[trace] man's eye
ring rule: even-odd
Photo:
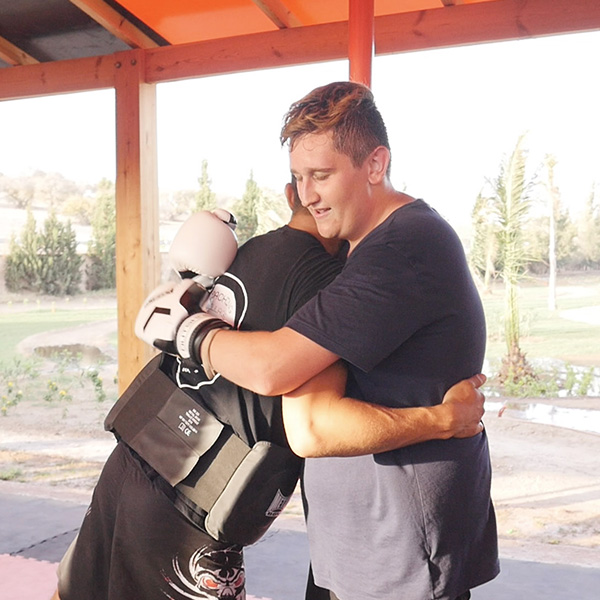
[[[329,175],[328,173],[315,173],[314,175],[314,179],[317,181],[322,181],[327,179]]]

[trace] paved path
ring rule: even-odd
[[[87,506],[89,494],[62,489],[54,491],[50,488],[10,482],[0,482],[0,600],[48,600],[56,584],[55,569],[58,562],[77,530]],[[308,547],[301,519],[282,517],[263,539],[246,551],[247,575],[249,600],[303,600],[303,591],[308,558]],[[503,559],[502,574],[494,581],[474,590],[472,600],[597,600],[600,587],[600,569]]]

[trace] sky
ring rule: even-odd
[[[387,125],[392,151],[392,182],[399,189],[429,202],[455,225],[468,222],[473,202],[487,180],[495,178],[504,157],[513,151],[518,137],[526,132],[532,172],[549,153],[557,159],[555,175],[564,203],[576,214],[587,200],[594,184],[600,184],[600,77],[596,57],[600,55],[600,31],[375,57],[371,87]],[[289,177],[288,153],[278,145],[282,117],[290,104],[318,85],[349,78],[347,61],[334,62],[158,84],[158,122],[159,186],[162,191],[196,188],[202,160],[206,158],[213,189],[219,195],[241,197],[251,171],[259,186],[280,191]],[[104,177],[115,179],[114,91],[108,90],[0,103],[0,172],[13,177],[37,170],[61,173],[74,181],[95,183]]]

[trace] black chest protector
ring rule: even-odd
[[[190,520],[204,529],[217,540],[244,545],[252,544],[262,536],[289,501],[297,482],[302,460],[288,449],[266,441],[259,441],[251,447],[236,435],[231,427],[222,423],[178,386],[160,369],[165,355],[158,355],[146,365],[115,404],[105,419],[105,428],[130,447],[175,489],[175,506]]]

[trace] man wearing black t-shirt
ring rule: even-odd
[[[60,598],[90,600],[210,597],[242,599],[245,592],[242,546],[214,540],[194,521],[194,525],[181,516],[189,516],[189,505],[182,506],[177,492],[143,459],[121,441],[105,465],[77,540],[61,564],[59,582]],[[289,225],[249,241],[240,250],[229,270],[220,277],[209,298],[208,309],[240,329],[276,329],[340,272],[341,263],[331,255],[340,244],[319,238],[311,215],[293,200],[292,186],[287,186],[286,191],[293,215]],[[219,377],[210,377],[195,363],[164,354],[161,366],[179,386],[207,408],[250,446],[259,440],[266,440],[287,447],[280,402],[242,389]],[[379,437],[381,443],[392,447],[416,441],[407,423],[426,416],[428,420],[426,438],[476,434],[481,402],[471,383],[456,387],[441,411],[429,410],[419,414],[410,410],[397,410],[382,414],[376,406],[372,424],[376,427],[381,414],[387,421],[387,432]],[[338,397],[335,411],[324,416],[327,427],[334,425],[335,431],[320,447],[323,454],[353,451],[360,439],[349,427],[364,429],[368,421],[369,404]],[[328,375],[327,382],[332,391],[342,395],[343,374],[336,370]],[[311,393],[306,403],[319,406],[318,394]],[[295,427],[298,432],[303,418],[299,415]],[[349,439],[349,447],[344,447],[343,436]]]
[[[289,142],[291,172],[297,179],[300,198],[312,214],[322,237],[348,240],[349,252],[342,274],[303,307],[283,328],[273,332],[240,332],[215,329],[213,319],[194,317],[194,330],[186,329],[186,352],[207,369],[243,386],[268,395],[311,391],[310,379],[341,358],[348,364],[347,394],[379,404],[384,408],[405,406],[426,407],[441,401],[443,393],[457,380],[480,372],[485,352],[485,323],[481,303],[467,267],[461,243],[449,225],[426,203],[394,190],[390,180],[390,151],[385,126],[369,89],[359,84],[343,82],[320,87],[290,107],[282,132],[282,142]],[[494,510],[490,497],[491,471],[486,433],[471,438],[436,440],[377,455],[307,461],[304,477],[308,529],[315,584],[341,600],[380,600],[387,597],[408,600],[451,600],[468,598],[470,589],[494,578],[499,571]],[[152,331],[143,338],[153,344]]]

